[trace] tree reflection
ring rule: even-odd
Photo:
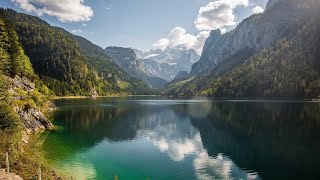
[[[193,125],[199,129],[203,145],[211,156],[215,156],[221,152],[225,155],[231,157],[233,161],[241,167],[247,169],[256,170],[265,179],[291,179],[312,178],[319,177],[317,171],[317,164],[320,158],[318,153],[320,149],[318,139],[320,136],[319,120],[320,116],[320,105],[315,103],[297,103],[291,102],[287,103],[273,102],[217,102],[212,104],[212,112],[205,118],[199,119],[191,117]]]

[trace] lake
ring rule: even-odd
[[[320,103],[303,101],[281,101],[211,100],[203,98],[185,99],[173,99],[161,97],[129,97],[125,98],[67,99],[55,101],[60,109],[51,116],[57,129],[44,135],[45,141],[43,146],[49,163],[53,165],[58,173],[80,179],[91,179],[112,180],[116,178],[123,180],[143,180],[147,179],[156,180],[190,180],[197,179],[201,180],[218,179],[320,179]]]

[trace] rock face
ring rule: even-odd
[[[29,92],[34,91],[35,87],[35,83],[31,82],[31,81],[24,77],[21,78],[20,76],[15,76],[14,78],[6,77],[7,82],[9,82],[8,86],[12,88],[9,89],[9,91],[12,95],[16,95],[16,91],[15,93],[14,88],[18,88],[24,91],[28,91]]]
[[[105,52],[112,60],[114,62],[119,66],[126,72],[131,75],[135,75],[136,76],[138,74],[145,73],[144,71],[143,63],[140,61],[138,59],[135,53],[132,49],[128,48],[116,47],[107,47],[106,49],[105,47]]]
[[[53,125],[52,124],[41,111],[35,108],[30,108],[30,109],[18,107],[15,107],[14,109],[19,115],[25,129],[27,133],[42,132],[46,130],[51,130],[53,129]]]
[[[152,59],[143,59],[144,65],[147,72],[147,74],[149,74],[151,76],[159,77],[167,81],[168,81],[172,80],[179,71],[179,68],[176,66],[171,64],[160,62],[158,62]]]
[[[28,105],[23,106],[25,107],[14,107],[15,112],[17,112],[23,125],[24,129],[28,134],[36,132],[41,132],[46,130],[50,130],[54,129],[52,124],[47,118],[39,109],[32,107]],[[16,76],[13,78],[9,77],[5,77],[8,83],[8,87],[9,87],[8,91],[9,93],[12,98],[18,100],[22,100],[31,98],[27,96],[23,96],[18,93],[17,89],[19,89],[19,91],[23,91],[27,94],[29,92],[35,91],[35,83],[24,77]],[[56,110],[57,108],[53,102],[49,101],[48,100],[47,105],[48,109],[46,110],[50,112]],[[26,137],[24,141],[27,142],[27,136],[24,137]]]
[[[253,15],[242,22],[233,30],[222,35],[219,29],[212,31],[205,43],[201,57],[199,61],[193,65],[190,75],[192,76],[208,72],[227,60],[232,60],[231,57],[242,52],[252,52],[252,54],[248,53],[247,56],[248,57],[257,52],[274,44],[278,40],[289,35],[288,30],[296,28],[297,18],[305,18],[307,19],[314,14],[312,6],[319,6],[319,1],[315,0],[270,0],[267,5],[265,12],[261,14]],[[243,60],[247,59],[245,56]]]

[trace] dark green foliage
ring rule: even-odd
[[[30,59],[35,71],[47,86],[60,96],[71,95],[90,95],[91,89],[96,89],[100,95],[131,94],[142,94],[146,89],[144,83],[139,80],[131,78],[123,72],[105,56],[101,54],[100,50],[92,44],[85,44],[87,40],[79,41],[79,43],[75,41],[73,35],[60,28],[50,26],[49,24],[39,18],[19,13],[9,9],[5,10],[1,8],[0,12],[6,19],[14,24],[20,40],[26,52]]]
[[[310,22],[302,27],[292,39],[283,39],[278,42],[276,46],[264,50],[258,54],[252,57],[243,64],[229,73],[213,81],[210,88],[205,90],[203,93],[217,97],[283,97],[306,98],[318,98],[320,94],[319,84],[320,76],[319,60],[320,44],[319,34],[320,32],[320,24],[318,19]]]
[[[18,36],[12,26],[12,24],[7,21],[6,21],[0,16],[0,51],[0,63],[1,61],[0,69],[4,74],[13,77],[17,75],[22,76],[33,79],[35,77],[33,69],[28,57],[24,54],[24,51],[19,42]]]
[[[76,94],[83,92],[71,92],[71,85],[76,84],[80,84],[78,79],[87,78],[89,77],[88,70],[84,63],[85,59],[81,54],[77,45],[73,40],[73,39],[63,33],[59,30],[50,26],[49,24],[35,17],[17,13],[12,10],[3,10],[2,8],[1,13],[6,19],[14,24],[20,40],[25,50],[31,61],[36,72],[50,88],[53,82],[42,77],[47,76],[60,82],[70,82],[66,88],[68,92]],[[59,95],[65,95],[69,93],[63,93],[63,88],[53,91]],[[83,89],[90,89],[90,87],[86,87],[85,83]]]
[[[7,84],[2,74],[2,72],[0,69],[0,101],[5,101],[7,98],[7,94],[6,90],[7,88]]]

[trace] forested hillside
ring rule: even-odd
[[[0,17],[0,58],[1,62],[0,67],[0,71],[5,75],[13,77],[17,75],[29,77],[27,78],[33,78],[35,77],[34,72],[28,57],[24,54],[24,51],[19,42],[18,36],[17,35],[13,28],[14,28],[13,25],[7,22]]]
[[[210,73],[206,75],[187,80],[178,84],[171,85],[168,93],[178,95],[206,95],[216,97],[250,97],[254,98],[259,97],[279,97],[302,98],[320,98],[320,92],[320,21],[319,17],[315,17],[308,22],[300,22],[298,27],[300,27],[292,37],[280,39],[274,46],[265,49],[259,53],[246,60],[243,64],[232,70],[219,74],[214,70]]]
[[[53,27],[39,18],[19,13],[9,9],[5,10],[1,8],[0,12],[2,16],[13,23],[26,54],[28,55],[36,73],[44,82],[48,87],[54,91],[56,95],[89,95],[91,91],[95,90],[99,92],[99,95],[132,94],[144,93],[139,90],[146,91],[144,83],[136,79],[131,78],[110,62],[105,58],[98,54],[94,54],[95,51],[88,48],[82,45],[80,48],[78,43],[74,40],[73,36],[60,28]]]
[[[39,110],[40,109],[44,110],[47,106],[48,98],[50,97],[51,93],[34,72],[33,68],[20,43],[16,32],[13,27],[13,24],[0,17],[0,167],[5,167],[4,163],[5,161],[5,153],[9,152],[11,165],[10,172],[14,172],[27,179],[33,179],[39,167],[43,168],[43,178],[50,178],[50,169],[48,169],[42,154],[41,149],[36,138],[31,135],[26,135],[26,127],[24,123],[26,119],[22,120],[19,113],[14,110],[17,109],[22,109],[21,113],[29,114],[29,110],[36,110],[42,114]],[[29,143],[24,143],[22,140],[24,136]],[[32,89],[30,91],[26,89]]]
[[[96,89],[98,92],[98,94],[104,94],[104,92],[108,92],[108,88],[112,88],[112,84],[116,84],[120,87],[128,87],[128,88],[132,94],[149,94],[151,90],[145,82],[140,79],[136,78],[130,74],[130,76],[122,69],[118,65],[111,61],[110,57],[107,56],[102,48],[92,43],[86,39],[82,37],[70,34],[75,40],[78,43],[81,50],[84,54],[86,58],[86,62],[93,68],[95,73],[105,81],[100,82]],[[105,85],[108,84],[108,86]]]
[[[320,22],[318,18],[312,20],[307,24],[302,27],[292,39],[285,39],[279,40],[276,46],[264,50],[260,53],[248,59],[245,63],[229,73],[213,81],[209,81],[211,86],[200,90],[200,94],[218,97],[285,97],[320,98]]]

